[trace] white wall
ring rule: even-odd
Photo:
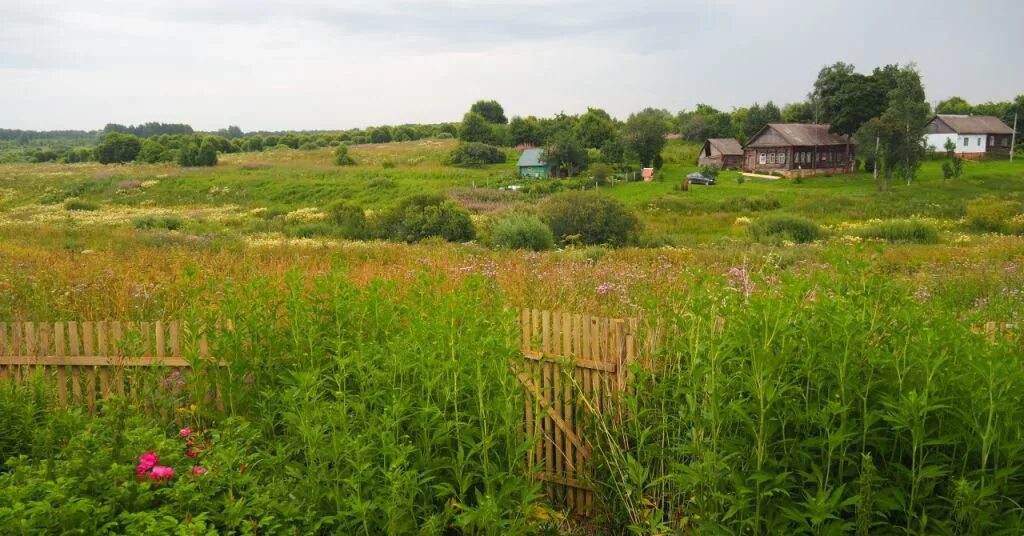
[[[940,134],[926,134],[926,143],[931,149],[940,152],[945,151],[945,144],[947,139],[952,139],[956,145],[956,153],[982,153],[986,152],[987,142],[987,135],[967,135],[947,134],[944,133]],[[965,146],[965,139],[968,141]]]

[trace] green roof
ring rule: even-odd
[[[528,149],[524,150],[518,161],[518,167],[542,167],[546,165],[542,158],[543,154],[543,150],[534,148],[535,149]]]

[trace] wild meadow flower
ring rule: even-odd
[[[138,457],[140,462],[136,468],[138,472],[143,473],[149,470],[154,467],[159,460],[159,458],[152,450]]]
[[[195,476],[206,474],[208,470],[204,467],[197,465],[193,467],[192,471],[192,475]]]
[[[154,466],[151,471],[149,478],[154,481],[165,481],[171,479],[175,473],[171,467],[163,466]]]
[[[192,432],[190,427],[186,427],[182,429],[181,429],[179,433],[182,438],[188,438],[191,434]]]

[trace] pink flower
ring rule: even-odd
[[[199,466],[198,465],[193,467],[192,471],[192,475],[195,476],[205,474],[207,473],[207,469],[205,467]]]
[[[155,466],[155,465],[159,460],[158,456],[152,451],[150,451],[145,454],[139,457],[140,462],[136,469],[141,473],[147,471]]]
[[[150,474],[150,479],[156,481],[164,481],[168,480],[173,477],[174,473],[173,469],[171,467],[163,466],[154,466]]]
[[[186,450],[185,455],[190,458],[194,458],[197,457],[197,452],[196,452],[192,450]]]
[[[194,440],[191,438],[189,438],[186,443],[190,447],[194,445]]]
[[[182,438],[186,438],[190,436],[192,432],[189,426],[184,428],[180,430],[180,435]]]

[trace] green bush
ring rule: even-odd
[[[135,160],[144,163],[153,163],[170,162],[174,160],[174,153],[168,148],[156,141],[151,139],[146,139],[142,141],[141,148]]]
[[[610,197],[600,194],[588,192],[563,192],[547,198],[540,204],[539,211],[541,219],[546,222],[558,239],[564,242],[576,242],[587,245],[604,244],[619,246],[635,243],[640,227],[640,222],[634,213],[622,203]]]
[[[429,237],[435,237],[450,241],[467,241],[475,238],[475,230],[468,212],[458,204],[439,195],[424,194],[410,197],[402,200],[394,207],[381,213],[375,222],[377,234],[383,238],[411,243],[418,242]]]
[[[103,141],[96,147],[95,152],[97,161],[103,164],[131,162],[135,160],[141,149],[141,143],[138,137],[128,134],[124,134],[117,132],[109,132],[104,134]]]
[[[550,228],[535,215],[511,214],[496,221],[493,225],[491,232],[491,240],[495,247],[506,249],[526,249],[536,251],[548,250],[554,248],[554,237]]]
[[[65,201],[64,208],[69,211],[94,211],[99,209],[99,205],[93,202],[76,199]]]
[[[446,162],[452,165],[470,167],[478,167],[490,164],[506,163],[507,155],[496,146],[478,142],[462,142],[448,156]]]
[[[340,166],[355,165],[356,163],[354,159],[349,155],[348,146],[345,144],[339,144],[334,151],[334,163]]]
[[[783,214],[774,214],[757,218],[748,228],[751,235],[757,242],[776,243],[786,240],[799,243],[811,242],[822,237],[823,233],[819,225],[813,221],[802,217]]]
[[[1024,212],[1024,207],[1018,202],[994,199],[979,199],[968,203],[966,210],[966,218],[970,226],[979,231],[994,232],[1008,232],[1012,220],[1015,216]]]
[[[330,221],[336,226],[337,234],[344,238],[355,240],[367,238],[369,234],[369,230],[364,210],[356,204],[343,200],[339,200],[327,206],[326,212]]]
[[[869,225],[857,234],[863,238],[879,239],[891,242],[905,242],[910,243],[933,244],[939,242],[939,233],[934,225],[918,220],[889,220]]]

